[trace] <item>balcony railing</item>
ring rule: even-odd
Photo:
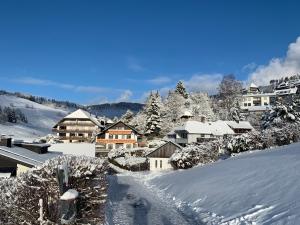
[[[73,132],[80,133],[92,133],[97,130],[93,129],[79,129],[81,128],[77,129],[61,129],[53,128],[52,130],[53,132],[62,133],[75,133]]]

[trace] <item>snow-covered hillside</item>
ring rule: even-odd
[[[2,108],[8,106],[12,108],[20,109],[24,113],[28,120],[28,123],[16,123],[18,124],[10,123],[0,124],[0,133],[2,134],[13,135],[14,138],[21,139],[33,139],[37,137],[45,135],[52,132],[51,129],[54,124],[59,120],[69,113],[66,110],[58,109],[43,105],[21,98],[13,96],[7,95],[0,95],[0,105]]]
[[[164,173],[151,173],[144,176],[145,182],[152,191],[156,191],[161,198],[168,198],[171,204],[175,204],[186,214],[192,214],[203,222],[203,224],[273,224],[278,225],[299,224],[300,220],[300,199],[299,195],[300,185],[300,143],[296,143],[276,149],[242,154],[233,158],[212,164],[183,171],[175,171]]]

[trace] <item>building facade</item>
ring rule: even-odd
[[[170,161],[170,157],[175,153],[175,151],[183,149],[179,145],[173,142],[169,141],[167,142],[156,149],[147,155],[147,157],[149,160],[149,167],[150,171],[157,171],[164,170],[173,169],[173,167]]]
[[[64,142],[89,142],[93,141],[93,139],[94,135],[100,131],[103,126],[104,128],[104,124],[97,120],[97,118],[93,116],[88,112],[85,111],[81,109],[78,109],[78,110],[68,115],[61,120],[53,127],[52,131],[56,133],[59,139]]]
[[[125,148],[128,149],[138,147],[138,143],[141,137],[140,133],[130,126],[121,121],[119,121],[106,128],[96,136],[96,155],[101,156],[106,156],[111,149]]]

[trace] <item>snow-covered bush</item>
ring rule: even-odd
[[[237,153],[250,150],[259,149],[264,149],[265,147],[261,133],[260,133],[256,131],[252,131],[252,132],[247,133],[237,136],[232,137],[227,140],[226,149],[228,151],[231,153]]]
[[[75,222],[78,224],[96,224],[104,222],[104,207],[106,190],[107,186],[106,177],[107,163],[102,159],[86,157],[64,156],[59,157],[48,161],[40,167],[34,169],[22,174],[18,177],[0,181],[0,224],[41,224],[38,220],[39,216],[39,207],[38,205],[39,199],[43,199],[44,218],[46,224],[58,224],[60,219],[59,204],[60,194],[57,179],[57,167],[62,164],[67,163],[69,172],[69,188],[75,189],[80,193],[78,217]]]
[[[219,157],[219,153],[218,149],[219,147],[219,143],[215,142],[207,142],[205,143],[197,144],[193,144],[189,145],[181,150],[177,150],[171,157],[170,160],[173,166],[178,169],[187,169],[197,165],[205,164],[210,163],[216,161]]]

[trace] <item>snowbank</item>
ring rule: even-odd
[[[271,150],[244,153],[232,158],[201,167],[196,167],[192,169],[184,171],[175,171],[157,176],[145,176],[146,182],[152,189],[156,189],[163,199],[166,196],[186,213],[189,212],[200,218],[204,224],[279,224],[285,225],[292,224],[297,224],[300,220],[300,198],[299,194],[300,186],[299,173],[300,163],[300,143],[297,143]]]

